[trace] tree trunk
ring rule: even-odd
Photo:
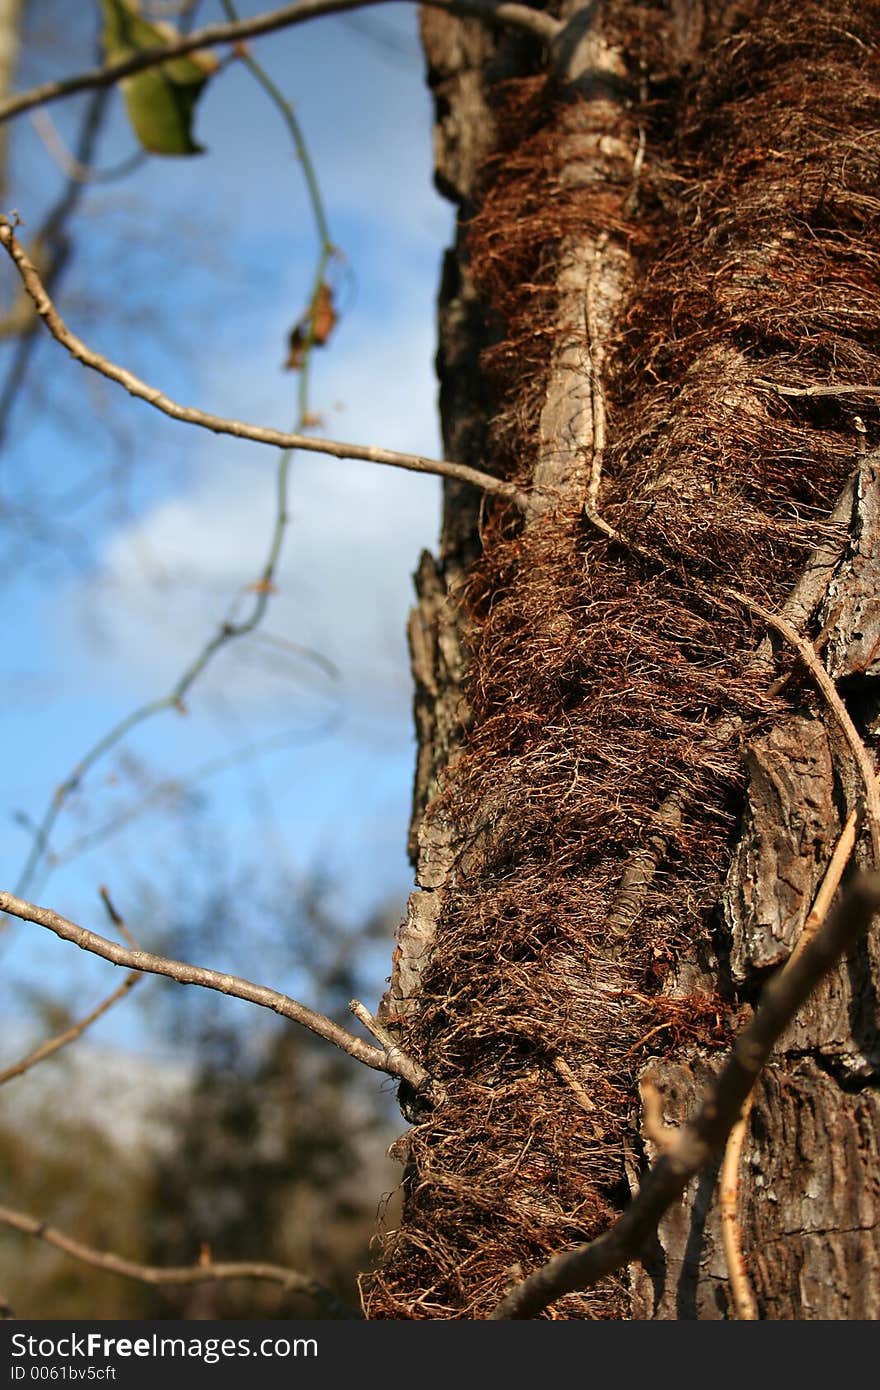
[[[741,0],[614,0],[582,7],[583,24],[547,58],[530,39],[491,36],[477,23],[428,12],[422,25],[437,113],[437,182],[462,209],[457,243],[446,259],[440,306],[441,405],[447,455],[514,479],[536,499],[528,521],[458,485],[448,486],[439,560],[422,556],[411,633],[419,748],[411,845],[418,880],[400,936],[383,1016],[447,1091],[435,1111],[405,1096],[405,1213],[365,1294],[370,1317],[484,1318],[513,1281],[555,1252],[600,1233],[623,1207],[656,1150],[639,1101],[649,1079],[671,1124],[688,1113],[771,971],[791,954],[847,815],[863,803],[863,787],[849,747],[797,659],[727,589],[780,613],[813,640],[870,749],[877,729],[878,455],[863,444],[880,440],[877,382],[880,309],[876,136],[880,118],[880,4]],[[833,975],[790,1030],[759,1085],[740,1173],[744,1261],[762,1318],[876,1318],[880,1313],[877,935]],[[645,1262],[552,1308],[558,1318],[733,1317],[713,1171],[665,1219]],[[834,384],[837,394],[777,394]],[[872,859],[866,831],[854,857]]]
[[[0,98],[7,98],[14,86],[18,63],[21,41],[21,29],[24,0],[0,0]],[[0,195],[6,196],[9,179],[8,158],[9,128],[3,124],[0,128]]]

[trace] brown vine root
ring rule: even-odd
[[[758,1320],[758,1313],[743,1254],[738,1208],[740,1163],[754,1094],[750,1093],[743,1105],[740,1117],[731,1131],[726,1147],[720,1175],[720,1210],[723,1247],[728,1268],[734,1311],[738,1320]],[[783,972],[789,969],[824,921],[855,843],[858,813],[851,811],[839,837],[824,877],[794,950],[783,968]]]

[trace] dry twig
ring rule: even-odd
[[[739,1173],[743,1145],[746,1137],[753,1098],[751,1092],[744,1102],[740,1115],[730,1132],[725,1150],[719,1178],[720,1212],[722,1240],[727,1266],[734,1312],[738,1320],[758,1320],[758,1312],[743,1253],[738,1211]]]
[[[127,975],[121,984],[89,1013],[61,1033],[49,1039],[17,1062],[0,1071],[0,1086],[24,1074],[36,1065],[54,1054],[77,1039],[93,1024],[129,993],[144,977],[139,973],[134,971]]]
[[[349,1004],[349,1010],[377,1040],[389,1058],[399,1054],[409,1063],[410,1059],[402,1052],[398,1043],[391,1032],[384,1027],[360,1000],[352,999]],[[441,1103],[446,1098],[443,1089],[436,1080],[431,1086],[431,1095],[435,1103]]]
[[[140,973],[133,970],[119,986],[86,1016],[54,1037],[49,1039],[19,1061],[0,1071],[0,1085],[18,1077],[77,1039],[94,1023],[130,992],[145,977]],[[99,892],[109,917],[120,933],[132,947],[137,948],[137,943],[129,931],[124,920],[116,909],[105,886],[101,886]]]
[[[142,50],[124,59],[63,79],[47,82],[0,102],[0,123],[23,112],[85,90],[112,86],[126,78],[197,50],[223,44],[232,44],[271,33],[319,17],[364,8],[379,0],[299,0],[294,4],[234,22],[214,24],[178,37],[173,42]],[[550,15],[511,0],[424,0],[431,6],[529,34],[547,43],[564,27]]]
[[[126,1278],[153,1286],[177,1286],[223,1282],[242,1279],[279,1283],[285,1292],[307,1294],[321,1304],[326,1312],[337,1318],[358,1319],[362,1315],[344,1303],[331,1291],[314,1279],[286,1267],[260,1262],[213,1263],[209,1260],[190,1266],[161,1268],[138,1263],[111,1253],[98,1251],[29,1215],[6,1207],[0,1207],[0,1224],[36,1238],[89,1266]]]
[[[118,944],[72,922],[50,909],[35,905],[6,892],[0,892],[0,910],[48,929],[58,936],[117,965],[139,972],[160,975],[177,981],[214,990],[271,1010],[303,1026],[370,1068],[405,1080],[416,1089],[432,1095],[432,1083],[425,1069],[395,1046],[394,1050],[373,1047],[347,1031],[324,1015],[275,990],[226,973],[173,960]]]
[[[455,479],[511,501],[523,511],[529,506],[526,495],[513,484],[462,464],[371,446],[317,438],[305,434],[283,431],[223,417],[179,404],[133,374],[91,349],[66,326],[46,291],[38,273],[15,234],[15,222],[0,215],[0,242],[11,258],[38,313],[53,336],[77,361],[122,386],[131,395],[148,403],[169,417],[216,433],[260,443],[284,450],[296,449],[330,455],[336,458],[364,461]]]
[[[771,390],[780,397],[789,398],[825,398],[859,396],[880,397],[880,385],[862,384],[855,383],[827,385],[817,384],[806,387],[791,387],[760,378],[755,378],[754,385]]]

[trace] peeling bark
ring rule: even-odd
[[[820,612],[820,622],[827,637],[825,664],[830,675],[836,680],[857,675],[876,676],[880,673],[880,607],[876,598],[880,590],[880,455],[875,453],[865,459],[857,475],[847,547],[829,584]]]
[[[731,935],[731,972],[740,984],[756,972],[786,961],[799,937],[819,885],[840,826],[833,798],[834,780],[830,744],[822,721],[796,718],[750,745],[745,756],[749,773],[747,823],[731,863],[724,899],[726,925]]]

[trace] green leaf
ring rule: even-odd
[[[151,153],[173,156],[200,154],[204,150],[193,138],[192,130],[195,107],[204,86],[218,66],[217,59],[211,53],[196,51],[124,79],[121,83],[130,122],[142,147]],[[146,21],[139,12],[136,0],[101,0],[104,17],[103,49],[106,63],[123,60],[140,52],[175,40],[179,35],[172,25]]]

